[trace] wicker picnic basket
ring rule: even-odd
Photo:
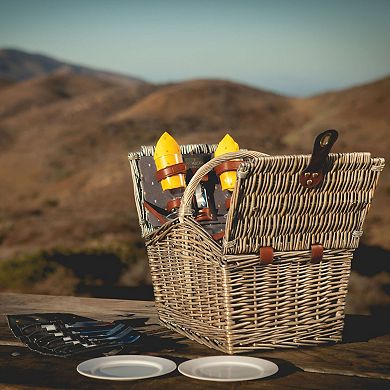
[[[371,203],[380,172],[384,166],[384,158],[371,158],[370,153],[328,154],[327,159],[327,171],[321,184],[314,188],[304,188],[300,183],[300,176],[310,162],[311,155],[269,156],[258,152],[242,151],[227,154],[211,160],[198,169],[188,185],[182,198],[178,218],[164,223],[161,227],[153,228],[148,219],[148,212],[144,206],[144,176],[140,169],[140,161],[153,155],[154,147],[143,147],[140,153],[129,153],[137,209],[149,259],[157,310],[161,323],[167,327],[212,348],[231,354],[260,349],[307,346],[340,341],[343,329],[345,301],[353,253],[362,234],[362,225]],[[223,162],[235,159],[243,160],[237,172],[237,180],[226,221],[225,235],[221,242],[217,242],[192,216],[191,201],[196,188],[203,176]],[[216,145],[186,145],[181,147],[183,155],[208,153],[211,157]],[[272,254],[270,262],[264,254],[270,247]],[[319,255],[314,252],[318,243],[322,247]]]

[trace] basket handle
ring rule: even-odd
[[[217,166],[223,162],[236,159],[243,158],[255,158],[269,156],[269,155],[260,152],[254,151],[238,151],[224,154],[218,157],[213,158],[198,169],[190,181],[185,190],[183,195],[178,213],[179,218],[180,222],[184,221],[185,216],[191,216],[192,214],[191,204],[194,193],[202,178],[210,171]]]

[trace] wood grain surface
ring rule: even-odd
[[[83,377],[76,372],[76,367],[84,358],[65,359],[43,356],[29,350],[13,336],[7,325],[5,314],[61,312],[69,312],[97,319],[112,320],[122,318],[132,318],[138,323],[138,328],[144,335],[142,342],[130,347],[126,352],[132,354],[145,354],[169,358],[179,364],[188,359],[197,357],[219,355],[220,353],[183,337],[160,326],[153,302],[138,301],[14,294],[0,294],[0,375],[0,389],[21,389],[27,388],[52,389],[95,389],[99,388],[112,389],[123,388],[138,389],[159,389],[168,386],[184,389],[245,389],[270,388],[305,389],[350,388],[388,388],[390,384],[390,331],[388,319],[363,316],[347,316],[344,331],[344,341],[339,344],[309,348],[256,352],[249,355],[268,359],[275,362],[280,368],[279,373],[269,378],[250,382],[220,383],[199,381],[182,376],[178,371],[166,376],[148,380],[116,383],[97,380]]]

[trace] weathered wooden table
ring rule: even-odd
[[[112,320],[127,317],[133,312],[139,320],[140,330],[149,335],[137,346],[132,346],[128,352],[134,354],[146,354],[170,358],[178,364],[188,359],[204,356],[218,355],[218,352],[184,338],[158,325],[158,321],[153,302],[66,297],[12,294],[0,294],[0,389],[23,389],[27,388],[54,389],[70,388],[75,389],[167,389],[249,389],[272,388],[302,389],[355,388],[390,388],[390,331],[388,319],[363,316],[347,316],[343,343],[335,345],[289,350],[266,351],[253,353],[249,355],[268,359],[278,364],[280,370],[276,375],[259,380],[243,382],[220,383],[191,379],[181,375],[178,371],[162,377],[136,381],[124,382],[103,381],[84,377],[76,372],[76,366],[86,358],[67,359],[47,357],[31,351],[16,339],[8,328],[5,314],[57,312],[69,312],[97,319]]]

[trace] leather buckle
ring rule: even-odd
[[[338,131],[331,129],[333,130],[327,130],[323,132],[317,136],[314,143],[312,155],[309,164],[305,170],[301,173],[300,178],[300,183],[303,187],[308,188],[313,188],[319,186],[322,182],[326,173],[327,163],[327,159],[331,149],[338,137]]]

